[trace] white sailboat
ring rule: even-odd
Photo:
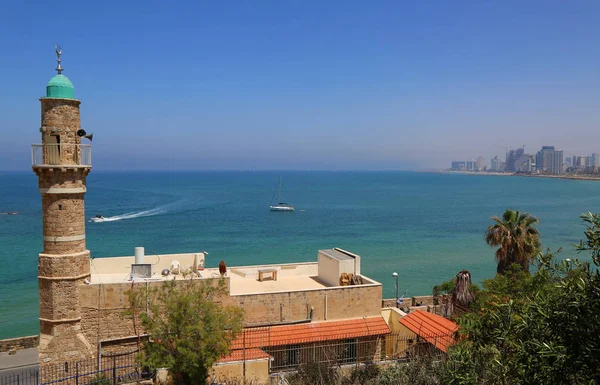
[[[277,191],[274,194],[271,201],[270,206],[270,210],[272,211],[276,211],[293,212],[294,210],[294,206],[284,202],[282,199],[282,181],[280,176],[280,182],[278,190],[279,194],[279,200],[277,204],[273,206],[273,200]]]

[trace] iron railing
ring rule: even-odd
[[[290,336],[284,345],[279,344],[274,346],[269,328],[253,328],[242,331],[232,345],[232,356],[240,357],[242,361],[256,359],[255,355],[257,348],[268,354],[270,361],[270,372],[274,372],[294,370],[303,364],[312,363],[324,364],[330,366],[383,362],[384,361],[408,361],[423,353],[430,354],[440,354],[456,341],[455,333],[421,333],[421,337],[413,333],[402,333],[394,332],[386,335],[364,336],[360,337],[352,336],[340,331],[334,340],[317,341],[299,337]]]
[[[136,353],[106,357],[102,357],[100,361],[93,359],[45,365],[39,367],[5,372],[0,371],[0,385],[110,385],[121,383],[129,383],[149,378],[150,374],[142,369],[136,359]]]
[[[50,144],[32,144],[32,166],[76,166],[91,167],[91,145],[87,144],[79,144],[54,143]]]
[[[37,367],[34,368],[18,369],[8,369],[0,372],[0,385],[39,385],[39,371]]]
[[[258,328],[247,332],[243,343],[233,345],[234,350],[248,351],[248,355],[242,354],[242,361],[250,361],[256,359],[250,352],[259,348],[267,354],[270,362],[269,369],[271,373],[287,372],[296,370],[304,365],[316,363],[332,367],[334,366],[359,365],[367,363],[380,363],[394,361],[407,362],[424,355],[431,357],[441,356],[446,349],[456,341],[454,333],[428,334],[422,335],[395,333],[385,335],[342,339],[316,342],[300,339],[292,340],[289,345],[273,346],[263,346],[264,330]],[[43,365],[38,368],[25,369],[7,372],[0,371],[0,385],[113,385],[121,383],[133,382],[149,378],[151,374],[141,366],[137,360],[137,352],[125,354],[86,360],[47,365]]]

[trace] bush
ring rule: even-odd
[[[290,385],[336,385],[341,377],[336,369],[328,366],[327,364],[321,363],[307,363],[299,366],[297,373],[287,378]]]
[[[105,373],[100,373],[95,376],[91,381],[86,384],[91,385],[111,385],[112,383],[111,379],[104,374]]]

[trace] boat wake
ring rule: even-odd
[[[94,217],[90,219],[90,222],[110,222],[137,218],[153,216],[165,213],[168,211],[162,207],[152,209],[136,212],[132,212],[114,216],[108,217]]]

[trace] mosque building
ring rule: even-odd
[[[80,114],[81,101],[76,99],[73,84],[62,72],[61,51],[57,46],[58,72],[47,84],[45,97],[41,98],[41,144],[32,145],[32,169],[38,177],[39,191],[42,197],[43,249],[38,258],[40,318],[39,365],[59,365],[68,374],[69,363],[81,360],[97,360],[99,365],[103,356],[132,350],[140,339],[148,337],[136,325],[133,318],[123,314],[129,308],[128,291],[161,285],[165,279],[226,280],[227,293],[221,303],[241,307],[245,313],[245,330],[232,347],[233,351],[216,365],[218,373],[249,377],[265,383],[271,372],[292,368],[313,358],[322,344],[334,342],[347,362],[367,362],[386,353],[385,336],[402,325],[396,320],[402,315],[395,309],[382,313],[382,284],[361,274],[361,257],[338,247],[318,251],[316,262],[278,264],[217,268],[205,268],[206,252],[183,254],[145,256],[142,248],[135,248],[134,256],[93,259],[86,247],[86,218],[84,201],[86,179],[92,168],[91,143],[92,136],[82,129]]]

